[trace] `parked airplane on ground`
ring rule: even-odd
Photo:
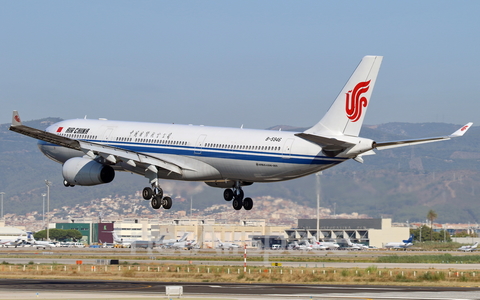
[[[294,241],[292,247],[293,250],[302,250],[309,251],[314,250],[308,245],[304,243],[305,244],[300,244],[296,241]]]
[[[25,232],[24,232],[17,237],[13,238],[8,238],[0,239],[0,245],[3,247],[15,247],[15,248],[23,244],[27,238]]]
[[[194,248],[196,244],[196,240],[192,240],[188,241],[189,240],[184,240],[182,241],[174,242],[170,247],[170,248],[177,249],[189,249],[189,250]]]
[[[25,246],[30,246],[39,249],[39,248],[43,248],[43,249],[56,247],[56,246],[53,242],[49,241],[37,241],[34,237],[33,232],[27,232],[27,237],[25,241],[24,242]]]
[[[121,121],[78,119],[61,121],[50,126],[44,131],[23,125],[17,111],[14,111],[10,130],[38,139],[40,150],[48,157],[62,164],[63,183],[67,187],[78,185],[88,186],[109,183],[114,179],[115,171],[127,171],[147,177],[151,186],[143,188],[143,198],[150,201],[153,209],[169,209],[172,205],[172,199],[164,195],[159,179],[168,179],[188,181],[202,181],[213,187],[224,188],[224,199],[232,202],[234,209],[252,209],[253,201],[250,197],[244,198],[243,187],[258,182],[273,182],[293,179],[316,173],[351,159],[363,163],[363,156],[375,154],[374,149],[379,150],[445,140],[463,135],[473,123],[469,123],[448,136],[386,142],[379,142],[358,136],[369,104],[382,59],[382,56],[365,56],[360,63],[326,114],[317,124],[303,132],[293,132],[236,128],[219,128],[204,126],[130,122]]]
[[[413,235],[414,234],[410,235],[409,239],[405,240],[404,240],[401,242],[390,242],[386,244],[385,245],[384,247],[388,249],[394,248],[392,249],[403,249],[405,250],[413,245]]]
[[[349,237],[345,239],[346,241],[348,246],[347,249],[354,250],[363,250],[368,249],[368,246],[365,245],[360,243],[352,243]]]
[[[217,244],[216,248],[224,250],[226,249],[231,250],[240,248],[240,246],[238,244],[229,242],[223,242],[219,239],[217,239]]]
[[[339,248],[340,247],[338,243],[334,242],[323,242],[317,241],[316,237],[314,235],[313,238],[313,243],[323,247],[326,247],[326,249],[331,250],[335,250]]]
[[[311,244],[307,239],[304,244],[308,248],[310,249],[308,250],[326,250],[329,248],[325,245],[321,245],[320,242],[315,242],[315,240],[313,244]]]
[[[180,239],[168,239],[166,240],[164,239],[165,235],[162,235],[159,240],[160,241],[156,242],[157,246],[164,248],[168,248],[172,247],[175,243],[183,242],[187,240],[186,239],[189,233],[187,232],[186,231]]]
[[[476,242],[472,245],[468,245],[462,246],[459,248],[458,249],[459,251],[470,252],[476,251],[479,243],[477,242]]]
[[[127,248],[131,247],[131,244],[138,240],[130,239],[126,240],[118,236],[116,232],[115,231],[111,231],[113,237],[113,241],[115,245],[122,247]]]

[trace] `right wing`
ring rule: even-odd
[[[12,122],[9,130],[43,141],[64,147],[84,152],[84,153],[94,160],[98,156],[102,157],[113,164],[122,161],[134,167],[138,165],[143,166],[153,172],[158,172],[157,167],[177,174],[182,175],[182,168],[176,164],[173,163],[148,154],[131,151],[116,147],[105,145],[98,143],[79,140],[68,138],[44,131],[23,125],[17,111],[13,111]]]
[[[451,138],[463,136],[472,125],[474,123],[470,122],[465,125],[450,135],[446,136],[417,139],[406,140],[400,141],[396,141],[376,143],[375,149],[382,150],[396,148],[400,147],[420,144],[434,142],[451,139]]]

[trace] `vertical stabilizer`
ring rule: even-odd
[[[334,102],[320,122],[311,128],[305,131],[305,133],[317,135],[341,135],[358,136],[370,101],[372,92],[374,87],[383,57],[381,56],[365,56],[360,63]]]

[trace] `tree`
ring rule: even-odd
[[[422,241],[429,241],[427,240],[439,242],[446,240],[446,242],[451,242],[452,240],[450,235],[448,231],[444,230],[442,230],[439,232],[432,232],[430,227],[426,225],[424,225],[421,227],[416,229],[412,229],[411,228],[410,233],[414,235],[414,240],[419,242],[420,238],[420,234],[422,237]]]
[[[433,237],[433,224],[434,220],[438,217],[437,213],[433,210],[429,210],[427,214],[427,218],[430,222],[431,234],[431,241]]]
[[[80,231],[72,229],[67,230],[61,229],[49,229],[49,236],[51,240],[64,241],[71,240],[75,241],[81,239],[82,235]],[[46,239],[46,230],[41,230],[43,231],[36,232],[33,237],[37,240],[42,240]]]

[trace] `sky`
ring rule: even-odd
[[[442,122],[462,125],[470,121],[480,125],[480,102],[477,95],[480,79],[480,33],[480,1],[142,1],[0,1],[0,123],[11,123],[12,110],[18,110],[24,121],[47,117],[74,118],[102,118],[121,120],[252,128],[262,129],[277,125],[306,127],[318,123],[364,55],[383,55],[384,59],[365,120],[370,125],[392,122]]]

